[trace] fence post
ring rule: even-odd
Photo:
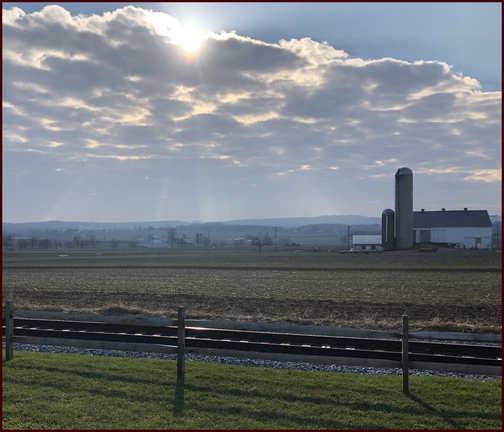
[[[178,332],[177,345],[178,349],[177,356],[177,377],[184,377],[185,373],[185,307],[178,307]]]
[[[8,300],[10,301],[6,301],[5,310],[5,316],[4,314],[6,330],[5,331],[6,361],[13,359],[13,327],[14,329],[13,320],[13,300]]]
[[[403,394],[407,395],[409,394],[408,383],[409,374],[408,365],[408,321],[408,316],[403,314],[402,327],[402,388]]]

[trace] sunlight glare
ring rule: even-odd
[[[206,37],[202,34],[200,30],[194,26],[182,26],[177,29],[173,29],[172,34],[172,43],[180,45],[187,51],[191,53],[195,52]]]
[[[185,25],[180,24],[177,19],[165,13],[154,12],[149,16],[149,20],[152,24],[158,34],[169,37],[171,42],[171,43],[182,46],[187,52],[192,53],[198,49],[202,41],[206,39],[209,36],[204,34],[193,24]]]

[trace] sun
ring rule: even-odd
[[[183,47],[187,52],[191,53],[195,52],[206,37],[197,27],[192,25],[188,26],[182,26],[176,29],[173,29],[171,34],[172,38],[172,43],[177,44]]]
[[[149,20],[158,34],[169,38],[171,43],[181,46],[189,53],[193,53],[198,49],[200,45],[208,36],[201,31],[193,24],[183,25],[176,19],[164,13],[154,12],[149,16]]]

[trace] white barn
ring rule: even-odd
[[[415,243],[433,243],[454,244],[456,247],[468,249],[490,249],[492,246],[492,224],[489,216],[487,210],[469,210],[466,208],[463,210],[455,210],[427,211],[413,212],[413,226]]]

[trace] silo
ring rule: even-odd
[[[382,214],[382,245],[384,250],[388,251],[393,250],[394,246],[394,228],[395,230],[394,221],[394,217],[395,215],[393,209],[385,209]]]
[[[399,250],[405,250],[413,247],[413,173],[409,168],[405,167],[398,169],[398,170],[395,176],[396,179],[395,184],[395,248]]]

